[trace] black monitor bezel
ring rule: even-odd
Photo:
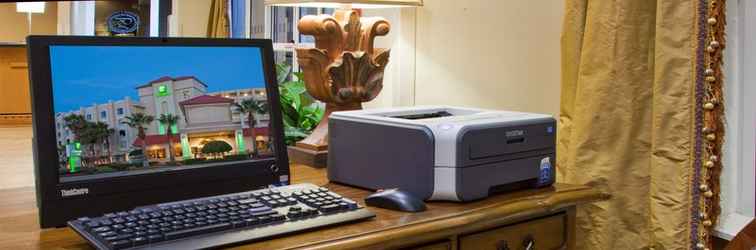
[[[221,167],[210,167],[176,171],[170,171],[73,182],[61,182],[59,176],[57,146],[53,101],[49,46],[54,45],[138,46],[228,47],[257,47],[261,49],[262,61],[268,100],[279,100],[279,95],[273,57],[272,41],[268,39],[231,39],[185,38],[117,37],[66,36],[28,36],[27,41],[34,139],[33,146],[36,188],[41,228],[63,226],[67,220],[83,216],[92,216],[108,212],[161,202],[180,200],[218,194],[243,191],[275,184],[287,184],[290,176],[286,146],[283,139],[283,126],[279,102],[269,102],[270,114],[270,133],[277,139],[273,140],[276,152],[274,159],[252,163],[259,166],[251,167],[247,164],[231,164]],[[62,197],[61,189],[87,188],[87,194],[74,197]]]

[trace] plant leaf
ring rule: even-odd
[[[291,74],[291,66],[284,64],[276,64],[276,74],[277,82],[279,85],[283,83],[288,79]]]

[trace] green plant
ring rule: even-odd
[[[202,147],[201,152],[205,154],[210,154],[216,156],[218,156],[231,151],[233,148],[229,144],[224,141],[221,141],[216,140],[208,142]]]
[[[276,67],[279,86],[280,97],[285,136],[284,140],[287,145],[292,145],[308,136],[321,120],[324,114],[324,110],[306,91],[303,74],[298,72],[291,72],[291,67],[287,65],[277,64]]]
[[[143,151],[140,149],[136,149],[131,151],[127,154],[131,157],[142,156],[143,156]]]

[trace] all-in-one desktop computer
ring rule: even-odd
[[[28,41],[33,106],[35,174],[41,227],[69,226],[99,249],[190,249],[214,247],[261,239],[307,229],[373,217],[373,213],[326,189],[309,184],[288,185],[290,179],[270,40],[167,38],[127,38],[31,36]]]

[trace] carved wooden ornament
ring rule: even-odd
[[[327,135],[328,115],[334,111],[362,109],[361,103],[374,99],[380,92],[382,88],[383,73],[389,58],[390,50],[373,48],[375,36],[384,36],[390,31],[390,24],[384,18],[376,17],[361,17],[355,10],[337,10],[333,16],[327,15],[311,15],[303,17],[298,24],[298,28],[301,34],[315,36],[315,48],[300,48],[296,49],[299,64],[303,70],[305,83],[308,93],[318,100],[326,103],[326,111],[323,119],[310,136],[296,144],[298,146],[315,150],[327,150]]]

